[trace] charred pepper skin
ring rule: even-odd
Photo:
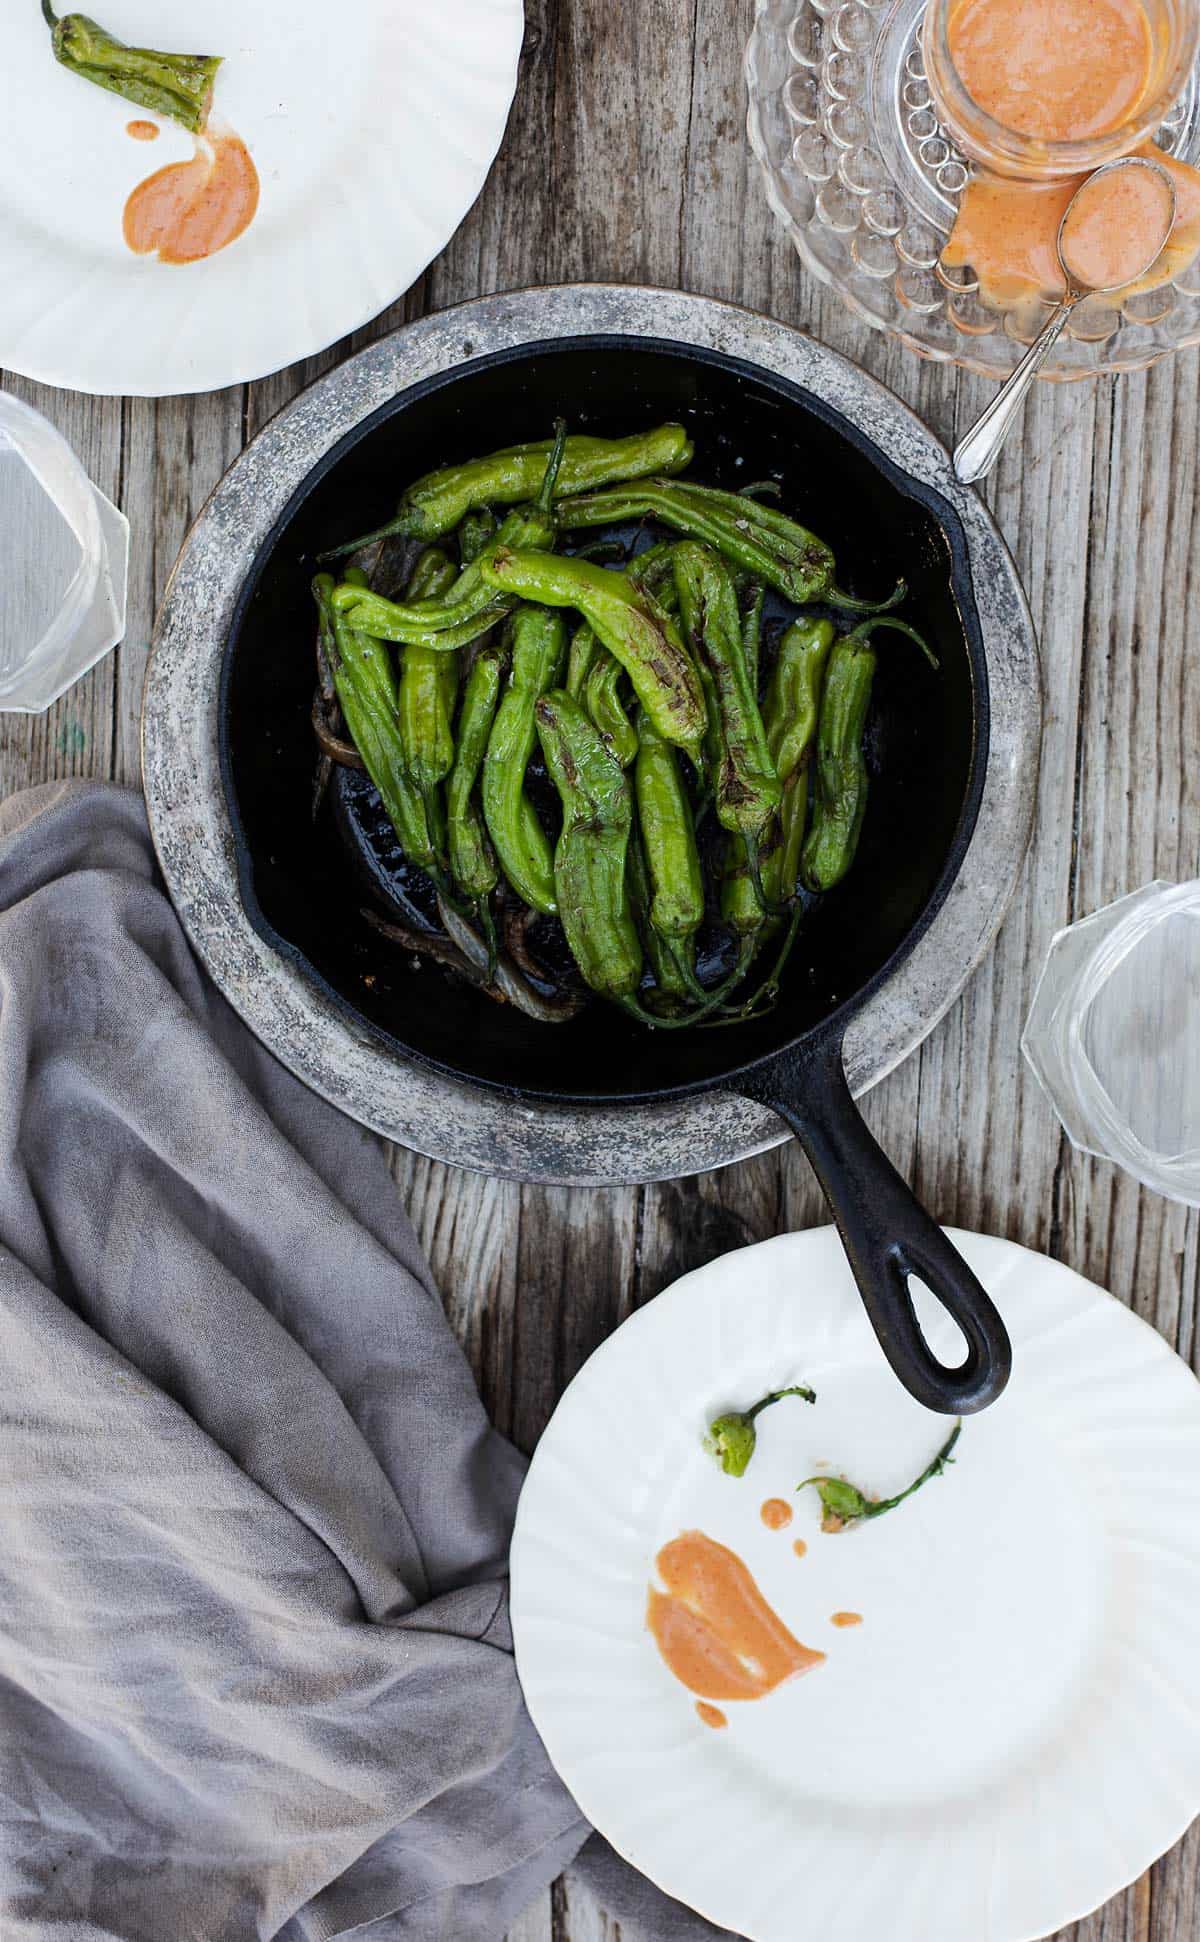
[[[677,480],[661,478],[572,498],[561,510],[560,527],[564,533],[592,526],[650,518],[715,549],[730,563],[800,606],[819,601],[858,612],[880,611],[897,603],[905,591],[902,581],[885,602],[868,603],[846,593],[835,584],[835,557],[826,543],[788,516],[747,497]]]
[[[446,653],[473,642],[513,609],[514,601],[498,598],[484,576],[485,564],[497,551],[512,546],[554,547],[557,531],[552,504],[554,487],[567,443],[566,425],[560,421],[554,445],[544,465],[537,500],[508,514],[495,535],[446,586],[432,596],[395,602],[363,590],[347,576],[333,596],[335,609],[353,614],[357,625],[373,632],[377,637]]]
[[[535,707],[537,729],[546,765],[562,801],[563,823],[555,853],[555,879],[559,913],[572,955],[584,981],[601,996],[618,1001],[632,1000],[642,976],[642,954],[627,888],[627,854],[633,818],[631,791],[626,777],[579,703],[560,688],[542,696]]]
[[[745,657],[741,620],[735,587],[725,564],[715,551],[694,541],[681,542],[674,550],[674,577],[685,631],[697,659],[708,671],[716,702],[720,733],[717,770],[713,778],[717,819],[725,828],[757,841],[780,802],[781,790]]]
[[[815,892],[829,891],[843,879],[855,858],[870,790],[862,740],[878,658],[869,638],[880,627],[901,633],[915,641],[936,668],[936,659],[917,630],[887,615],[863,622],[835,643],[829,655],[821,701],[817,740],[812,823],[801,854],[801,877],[806,887]]]
[[[318,575],[313,584],[324,646],[347,729],[378,792],[407,860],[435,875],[441,864],[437,832],[430,827],[426,806],[405,772],[397,708],[396,680],[387,647],[355,629],[332,609],[332,576]]]
[[[321,555],[322,561],[343,556],[374,540],[394,534],[429,542],[445,537],[472,511],[502,505],[511,506],[531,499],[537,493],[554,441],[534,441],[458,465],[440,468],[418,479],[402,496],[396,515],[389,523]],[[574,434],[567,442],[554,493],[559,498],[653,475],[675,475],[690,463],[694,448],[682,425],[665,424],[646,432],[613,441]]]
[[[124,44],[91,18],[78,12],[56,17],[49,0],[42,0],[42,13],[51,31],[54,57],[64,68],[140,107],[175,120],[195,135],[202,133],[208,121],[216,76],[222,60],[220,56],[166,53]]]
[[[499,881],[498,865],[477,799],[478,785],[500,696],[505,660],[504,648],[497,642],[488,642],[479,650],[466,680],[458,718],[455,756],[446,790],[449,865],[452,878],[458,889],[481,909]]]
[[[626,575],[577,558],[566,558],[541,551],[500,548],[480,564],[485,580],[497,590],[548,606],[576,608],[602,644],[625,667],[638,699],[663,738],[687,750],[699,767],[707,717],[703,692],[696,668],[674,622],[651,597]]]
[[[536,706],[541,696],[559,680],[565,646],[565,626],[559,615],[522,606],[510,622],[511,672],[490,733],[483,773],[482,798],[485,822],[504,874],[523,902],[542,915],[553,915],[557,908],[553,850],[525,789],[526,770],[537,741]]]

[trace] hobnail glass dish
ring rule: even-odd
[[[919,37],[924,0],[760,0],[746,54],[749,136],[770,202],[807,269],[837,292],[858,317],[897,336],[920,354],[1002,380],[1014,368],[1043,319],[1034,305],[1006,316],[984,305],[970,275],[942,270],[940,258],[967,175],[966,164],[940,126],[927,85]],[[1171,284],[1118,303],[1099,296],[1078,304],[1042,375],[1062,381],[1143,368],[1171,352],[1200,342],[1200,258]],[[1200,65],[1156,137],[1160,147],[1188,162],[1200,162]]]

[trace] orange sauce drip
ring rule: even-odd
[[[161,262],[176,264],[199,261],[230,245],[248,226],[258,209],[259,179],[252,157],[242,140],[232,132],[210,130],[197,141],[193,159],[162,168],[137,186],[129,196],[124,213],[124,237],[129,248],[138,255],[156,252]]]
[[[158,139],[160,132],[158,125],[148,120],[134,119],[127,124],[126,133],[136,141],[147,142]]]
[[[798,1539],[793,1542],[793,1551],[798,1558],[802,1558],[806,1555],[808,1547],[806,1541],[802,1539]]]
[[[720,1709],[703,1701],[696,1701],[695,1710],[700,1720],[707,1726],[714,1729],[727,1728],[728,1720],[724,1712]]]
[[[1086,178],[1078,176],[1041,183],[1013,181],[980,173],[971,178],[962,198],[954,227],[941,259],[950,270],[970,266],[979,281],[981,298],[998,309],[1010,309],[1037,299],[1061,296],[1065,286],[1056,246],[1059,226],[1073,195]],[[1171,174],[1176,194],[1176,221],[1164,249],[1152,266],[1123,289],[1126,296],[1158,287],[1176,277],[1200,252],[1200,172],[1147,144],[1137,152],[1157,162]],[[1102,199],[1120,188],[1126,177],[1122,171],[1095,184],[1096,207],[1126,211],[1121,220],[1130,220],[1124,195],[1110,203]],[[1135,251],[1131,240],[1128,261],[1145,262],[1148,250],[1140,244]]]
[[[793,1508],[787,1501],[779,1498],[770,1498],[763,1503],[760,1510],[761,1521],[769,1529],[774,1531],[786,1528],[793,1521]]]
[[[818,1663],[826,1656],[803,1645],[794,1637],[763,1596],[749,1570],[736,1554],[701,1532],[689,1530],[660,1549],[655,1564],[666,1591],[650,1587],[646,1620],[668,1669],[691,1691],[706,1699],[756,1700]]]
[[[862,1624],[862,1615],[852,1611],[838,1611],[832,1615],[831,1622],[834,1626],[842,1629],[856,1626]]]
[[[951,61],[967,93],[984,112],[1008,129],[1042,142],[1080,140],[1111,133],[1131,118],[1146,95],[1151,76],[1153,45],[1149,21],[1139,0],[962,0],[948,14],[947,39]]]

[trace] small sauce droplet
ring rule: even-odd
[[[862,1614],[851,1611],[838,1611],[832,1615],[831,1622],[835,1627],[842,1628],[854,1627],[862,1623]]]
[[[810,1669],[826,1656],[796,1639],[766,1600],[750,1572],[737,1554],[695,1529],[683,1533],[660,1550],[655,1563],[665,1590],[650,1586],[646,1621],[666,1666],[681,1683],[699,1697],[710,1700],[762,1698],[789,1679]]]
[[[132,139],[142,142],[149,142],[158,139],[160,132],[158,125],[148,120],[134,119],[127,124],[126,132]]]
[[[796,1539],[793,1544],[793,1551],[798,1558],[802,1558],[806,1555],[808,1547],[806,1541],[802,1539]]]
[[[769,1530],[782,1530],[792,1523],[793,1511],[791,1505],[781,1498],[770,1498],[761,1505],[760,1515],[763,1523]]]
[[[695,1709],[700,1720],[707,1726],[714,1729],[719,1729],[727,1727],[728,1723],[727,1717],[722,1710],[704,1701],[697,1701]]]

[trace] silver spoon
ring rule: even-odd
[[[1161,253],[1174,225],[1176,209],[1175,187],[1168,172],[1157,163],[1142,157],[1125,157],[1097,169],[1080,185],[1060,220],[1056,241],[1057,256],[1066,282],[1066,293],[1001,389],[954,450],[953,461],[955,474],[962,482],[971,482],[989,473],[1030,386],[1051,351],[1074,307],[1086,297],[1124,287],[1146,272]],[[1064,230],[1077,201],[1099,177],[1130,168],[1150,171],[1166,185],[1169,197],[1167,221],[1146,258],[1121,279],[1120,284],[1086,285],[1073,274],[1063,252]]]

